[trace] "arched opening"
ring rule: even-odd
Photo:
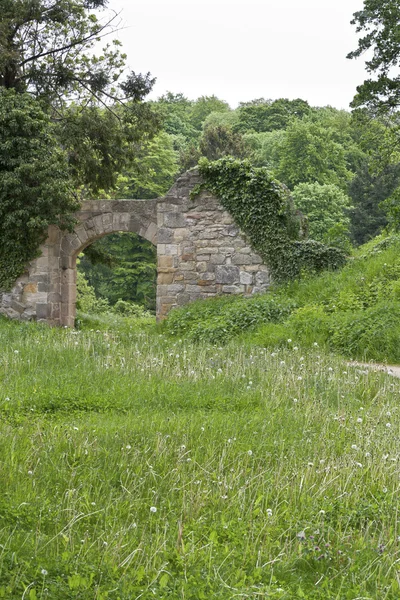
[[[112,234],[127,233],[132,233],[155,245],[157,237],[157,226],[155,222],[156,210],[156,201],[132,201],[100,202],[87,202],[78,216],[80,222],[73,233],[64,235],[61,241],[60,252],[61,279],[60,284],[60,306],[58,322],[64,326],[73,327],[75,323],[77,295],[77,261],[79,254],[96,241]]]
[[[131,314],[142,308],[155,314],[156,309],[157,259],[156,247],[151,242],[132,232],[121,232],[106,235],[85,248],[83,253],[79,254],[77,261],[77,311],[86,314],[100,313]]]

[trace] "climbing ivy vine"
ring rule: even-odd
[[[265,167],[257,168],[252,166],[249,161],[226,157],[214,162],[203,159],[199,162],[199,171],[204,182],[191,193],[196,196],[204,187],[215,194],[223,206],[232,216],[239,227],[248,237],[253,248],[270,268],[273,278],[278,282],[298,277],[303,269],[318,271],[329,268],[333,269],[342,266],[346,260],[345,254],[337,248],[331,248],[312,240],[299,240],[300,228],[300,219],[297,215],[288,190],[271,176]]]
[[[79,208],[71,189],[66,156],[55,139],[53,126],[48,115],[43,111],[39,103],[28,94],[18,94],[11,90],[0,90],[0,290],[9,289],[16,279],[24,270],[28,262],[37,256],[40,244],[44,239],[49,225],[54,224],[62,228],[73,228],[74,220],[71,214]]]

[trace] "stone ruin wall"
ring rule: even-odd
[[[180,306],[198,299],[205,299],[217,295],[227,295],[238,294],[249,295],[267,290],[270,283],[269,271],[241,233],[230,214],[223,209],[216,198],[209,193],[204,191],[194,199],[190,199],[190,192],[201,180],[196,172],[191,171],[181,177],[167,195],[158,202],[158,262],[157,315],[161,318],[165,317],[174,306]]]
[[[218,295],[242,294],[247,296],[267,290],[270,284],[270,274],[260,257],[252,249],[228,212],[223,209],[216,198],[204,191],[192,200],[189,193],[201,181],[197,171],[191,171],[181,176],[166,196],[157,200],[142,201],[138,200],[92,201],[85,203],[77,215],[78,223],[73,233],[62,232],[54,226],[50,227],[48,238],[41,248],[41,256],[29,264],[26,273],[19,278],[10,292],[0,294],[0,313],[12,319],[25,320],[35,320],[53,325],[73,326],[75,317],[76,289],[76,257],[87,245],[109,233],[124,231],[134,232],[157,244],[157,318],[163,319],[174,306],[181,306],[192,301]]]

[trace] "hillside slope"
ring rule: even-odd
[[[317,344],[346,357],[400,364],[400,239],[394,236],[389,238],[377,238],[361,248],[343,269],[337,272],[326,272],[318,276],[306,276],[302,280],[274,288],[268,294],[247,299],[240,298],[216,299],[192,304],[172,311],[165,325],[166,331],[172,335],[185,336],[194,341],[206,341],[220,344],[240,335],[245,343],[267,347],[286,346],[289,342],[306,348]]]

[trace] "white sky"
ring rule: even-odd
[[[281,97],[306,99],[313,106],[331,105],[340,108],[348,108],[358,85],[365,79],[364,58],[348,61],[346,54],[357,47],[356,27],[350,25],[352,14],[363,7],[363,0],[110,0],[109,8],[121,12],[123,30],[118,35],[128,56],[128,67],[138,72],[150,72],[158,79],[151,98],[156,98],[168,90],[176,93],[181,92],[191,99],[214,94],[236,108],[238,102],[262,97],[274,99]]]

